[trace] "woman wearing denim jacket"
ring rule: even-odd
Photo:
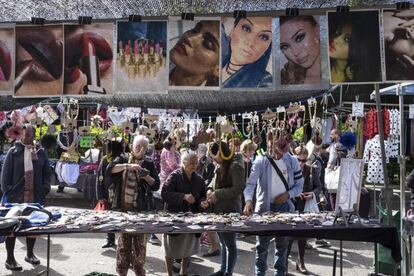
[[[255,212],[261,214],[269,211],[276,212],[290,212],[294,211],[294,205],[290,200],[302,193],[304,181],[299,163],[297,159],[288,153],[289,149],[289,144],[285,138],[281,138],[274,142],[273,135],[268,135],[268,154],[265,156],[259,156],[255,161],[249,178],[246,184],[246,188],[244,192],[246,203],[244,212],[247,216],[253,212],[253,205],[252,200],[255,188],[256,190],[256,201]],[[255,276],[264,276],[268,267],[267,262],[268,249],[272,236],[257,236],[256,247]],[[274,267],[276,276],[284,276],[286,271],[287,247],[287,237],[275,237],[275,246]],[[282,181],[276,172],[270,161],[272,159],[277,164],[287,183],[288,190],[286,190]],[[276,190],[285,192],[274,196]]]
[[[242,209],[242,198],[241,196],[245,187],[244,170],[244,163],[241,155],[237,154],[228,160],[223,160],[232,154],[227,143],[221,142],[221,144],[216,143],[212,144],[210,151],[213,156],[213,158],[218,164],[214,177],[207,190],[207,197],[208,201],[212,206],[212,210],[216,213],[241,213]],[[221,263],[221,270],[211,275],[213,276],[232,276],[237,258],[236,233],[231,232],[229,233],[218,233],[220,239],[222,256]]]

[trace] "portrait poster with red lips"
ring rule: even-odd
[[[414,81],[414,9],[394,10],[384,9],[382,18],[383,22],[383,37],[385,68],[385,78],[387,82],[410,82]]]
[[[14,69],[15,37],[15,32],[14,25],[2,25],[0,28],[0,94],[12,94],[13,92]]]
[[[63,25],[59,25],[29,26],[16,26],[15,31],[16,37],[15,41],[16,57],[15,69],[14,92],[14,96],[19,97],[32,97],[59,96],[62,94],[63,82]]]
[[[64,71],[65,77],[63,95],[69,95],[107,96],[113,94],[113,47],[114,23],[97,23],[89,25],[64,25],[65,41],[65,58]]]
[[[169,71],[169,87],[173,89],[218,89],[220,85],[220,57],[221,53],[220,26],[220,18],[197,18],[193,21],[187,20],[182,20],[176,17],[170,17],[168,27]]]
[[[329,77],[326,44],[326,17],[307,15],[300,15],[298,16],[282,16],[274,20],[275,27],[274,60],[275,62],[276,90],[312,90],[327,89],[329,85]]]
[[[381,50],[380,33],[379,10],[358,10],[344,13],[332,12],[327,12],[328,22],[328,48],[330,80],[331,84],[365,84],[382,82]]]
[[[147,92],[168,93],[168,68],[166,42],[167,40],[167,21],[147,21],[139,22],[117,21],[117,38],[116,59],[114,75],[114,79],[115,91],[119,93],[145,93]]]
[[[239,88],[244,89],[253,89],[256,91],[260,89],[268,90],[273,89],[273,68],[272,55],[273,33],[272,17],[250,17],[237,19],[230,17],[223,17],[222,20],[221,30],[222,52],[221,72],[222,88],[227,89],[235,89]]]

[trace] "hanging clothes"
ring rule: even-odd
[[[373,138],[368,140],[365,146],[364,155],[364,159],[365,163],[368,163],[367,175],[366,180],[369,183],[384,183],[384,174],[382,164],[381,152],[380,141],[380,137],[377,133]],[[390,154],[388,142],[384,141],[386,161],[388,164]]]
[[[371,139],[377,134],[379,134],[379,129],[377,117],[377,113],[376,109],[372,108],[366,113],[365,118],[364,137],[366,137],[366,139]],[[384,108],[382,114],[383,123],[384,129],[384,135],[385,139],[387,139],[390,133],[390,113],[388,109]]]
[[[399,110],[395,109],[389,110],[390,114],[390,134],[388,139],[390,150],[390,158],[397,158],[399,154],[400,134],[401,136],[400,123],[400,114]]]
[[[333,117],[322,118],[322,143],[324,144],[328,144],[331,142],[330,139],[330,133],[333,128],[333,125],[334,121]]]

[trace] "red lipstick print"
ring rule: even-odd
[[[105,94],[106,92],[104,88],[100,86],[100,76],[99,63],[99,59],[96,55],[96,50],[94,45],[88,35],[84,33],[81,38],[82,44],[82,58],[80,62],[82,71],[86,74],[87,80],[87,84],[84,88],[84,93],[86,94],[91,92],[96,93]]]
[[[1,41],[0,42],[0,81],[7,81],[10,79],[12,68],[12,60],[11,53],[6,44]]]

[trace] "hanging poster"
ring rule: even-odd
[[[243,88],[241,89],[251,88],[255,90],[258,88],[273,88],[272,48],[273,34],[272,17],[258,17],[238,18],[222,17],[222,24],[221,36],[222,44],[222,61],[221,65],[222,69],[221,74],[223,88]]]
[[[329,77],[326,47],[326,41],[327,37],[326,30],[326,17],[322,16],[303,15],[299,16],[280,16],[276,22],[276,39],[274,47],[274,54],[276,82],[277,89],[282,90],[312,90],[327,89],[329,85]]]
[[[167,93],[168,83],[167,51],[166,47],[167,35],[167,21],[130,22],[126,21],[117,21],[117,55],[114,75],[115,83],[115,91],[122,93],[152,92]]]
[[[63,80],[63,25],[54,25],[32,26],[16,26],[15,30],[16,38],[15,44],[16,48],[16,58],[14,88],[14,95],[18,97],[32,97],[57,96],[62,94]]]
[[[410,9],[408,10],[403,10],[399,11],[395,10],[383,10],[383,20],[385,65],[385,80],[391,82],[395,82],[414,81],[414,19],[414,9]]]
[[[98,23],[90,25],[64,25],[65,41],[65,72],[64,95],[75,95],[104,96],[113,94],[113,75],[112,71],[113,55],[112,43],[113,44],[114,23]]]
[[[380,41],[379,18],[379,10],[367,10],[365,11],[355,11],[342,13],[334,12],[327,12],[328,20],[328,38],[330,73],[330,80],[332,84],[355,83],[377,83],[382,81]]]
[[[3,25],[0,28],[0,94],[12,94],[13,89],[14,69],[14,65],[13,67],[14,62],[15,36],[15,32],[14,25]]]
[[[219,88],[220,82],[220,20],[216,19],[205,18],[192,21],[175,18],[170,18],[168,26],[169,69],[169,86],[181,89],[194,89],[198,87],[207,88]]]

